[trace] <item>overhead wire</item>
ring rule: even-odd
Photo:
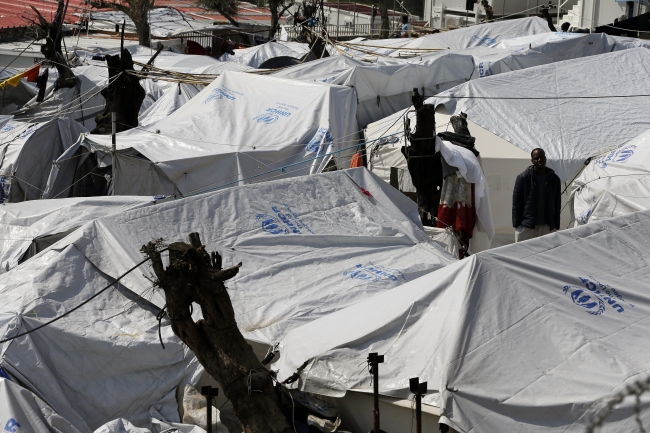
[[[62,314],[32,329],[4,339],[0,340],[0,344],[2,344],[13,340],[32,333],[41,329],[65,317],[84,306],[118,282],[127,275],[149,260],[151,258],[146,258],[138,263],[100,290],[81,303]],[[167,250],[166,248],[160,252]]]

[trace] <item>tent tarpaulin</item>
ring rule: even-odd
[[[8,121],[5,125],[0,127],[0,184],[0,203],[40,199],[47,183],[48,176],[52,166],[52,162],[58,158],[79,139],[80,134],[88,132],[83,126],[70,118],[66,118],[37,122],[29,122],[17,120]]]
[[[257,68],[265,62],[270,59],[283,56],[299,59],[303,58],[309,51],[309,44],[293,42],[278,42],[272,41],[261,45],[243,49],[234,50],[234,55],[224,53],[218,60],[222,62],[234,62],[241,65]]]
[[[144,130],[137,128],[117,134],[118,160],[133,149],[148,159],[140,158],[141,165],[117,177],[115,194],[138,195],[173,194],[176,187],[182,194],[242,183],[321,172],[332,157],[327,153],[349,148],[357,144],[356,99],[354,90],[347,87],[305,82],[227,71],[174,113]],[[54,166],[45,197],[51,197],[70,187],[70,181],[62,178],[71,179],[76,166],[65,162],[77,150],[71,148]],[[77,148],[82,145],[90,151],[111,149],[111,136],[88,135],[77,143]],[[163,192],[145,191],[133,179],[144,176],[151,170],[155,171],[155,185],[159,185]],[[337,153],[332,156],[343,167],[350,162],[343,154]],[[106,157],[103,163],[110,164],[111,157]]]
[[[275,76],[305,81],[321,82],[349,86],[355,89],[358,101],[357,118],[359,125],[366,125],[390,115],[411,105],[412,88],[417,88],[426,95],[432,95],[469,80],[475,67],[471,56],[452,53],[445,53],[428,62],[416,63],[369,64],[343,56],[330,57],[287,68],[274,74]]]
[[[650,128],[650,122],[646,115],[650,108],[650,98],[634,96],[650,94],[650,83],[639,79],[650,67],[650,51],[644,48],[635,48],[626,50],[538,66],[471,81],[429,99],[427,103],[438,105],[443,104],[452,114],[467,113],[468,119],[528,152],[539,147],[545,150],[549,164],[563,181],[569,181],[587,158],[615,148]]]
[[[17,384],[5,378],[0,378],[0,401],[2,401],[2,405],[0,405],[0,423],[4,431],[9,433],[34,432],[69,433],[81,433],[75,427],[60,416],[42,400],[38,396]]]
[[[35,241],[49,236],[62,234],[81,226],[90,220],[116,212],[123,212],[130,209],[149,205],[153,203],[152,199],[147,197],[131,197],[119,196],[111,197],[77,198],[31,201],[0,206],[0,231],[3,235],[0,241],[0,274],[16,266]]]
[[[152,307],[145,297],[139,297],[120,284],[102,293],[79,310],[35,332],[0,345],[0,365],[80,432],[88,433],[109,421],[122,416],[141,428],[150,424],[150,410],[179,385],[196,382],[202,370],[191,351],[174,335],[169,326],[162,327],[162,338],[166,348],[162,349],[158,340],[158,308]],[[4,339],[32,329],[80,304],[112,282],[113,278],[102,273],[71,243],[59,248],[54,246],[19,266],[0,276],[0,295],[3,301],[0,307],[0,338]],[[172,399],[158,409],[179,421],[176,400]]]
[[[578,225],[601,220],[650,208],[650,131],[646,131],[618,148],[594,158],[574,181],[572,185],[574,219]]]
[[[400,39],[357,41],[352,41],[365,51],[371,51],[381,55],[390,55],[400,57],[400,52],[409,51],[409,49],[458,50],[475,47],[490,47],[506,39],[524,36],[550,32],[547,22],[543,19],[536,17],[501,21],[470,26],[425,36],[413,39]],[[349,49],[345,51],[356,52],[353,48]],[[416,54],[416,50],[412,50],[411,55]],[[382,45],[386,48],[375,48]],[[365,54],[358,52],[361,57]],[[362,45],[370,45],[365,47]]]
[[[236,277],[227,282],[239,326],[247,339],[263,343],[277,342],[291,329],[363,299],[370,294],[399,285],[453,262],[453,258],[431,241],[421,227],[416,204],[363,168],[243,186],[114,214],[90,222],[54,246],[72,244],[106,275],[118,276],[141,260],[140,246],[162,236],[166,242],[186,241],[189,233],[198,232],[207,249],[222,254],[224,267],[242,262],[243,266]],[[151,293],[147,269],[129,274],[121,283],[161,307],[165,304],[162,293]]]
[[[644,211],[551,234],[536,239],[483,252],[290,331],[280,346],[281,358],[275,365],[281,382],[307,362],[295,386],[306,391],[339,397],[349,390],[372,392],[369,374],[358,366],[374,351],[386,356],[379,369],[379,393],[405,399],[409,397],[409,377],[427,381],[430,392],[423,399],[424,403],[442,408],[442,420],[461,432],[525,431],[530,432],[584,432],[585,412],[600,405],[596,402],[649,375],[650,348],[645,344],[650,327],[650,303],[647,280],[650,239],[650,211]],[[605,424],[604,432],[635,431],[634,399],[628,399],[616,408]],[[641,416],[648,423],[649,401],[643,397]]]

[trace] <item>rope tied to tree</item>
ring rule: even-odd
[[[168,317],[171,322],[178,322],[186,320],[192,317],[193,311],[193,305],[191,302],[189,306],[190,308],[190,313],[182,318],[176,319],[172,318],[167,309],[167,305],[165,304],[158,313],[156,317],[158,321],[158,333],[160,342],[163,349],[166,349],[162,339],[161,330],[161,323],[165,315]]]

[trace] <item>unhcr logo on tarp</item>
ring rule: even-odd
[[[284,204],[286,211],[280,210],[278,206],[270,206],[274,214],[258,214],[256,217],[256,221],[261,222],[261,227],[263,231],[276,235],[281,234],[303,234],[304,231],[314,234],[314,233],[298,216],[287,204]]]
[[[608,162],[617,163],[623,163],[625,162],[634,155],[637,145],[632,144],[619,149],[615,150],[600,158],[596,160],[595,164],[602,168],[606,168]]]
[[[213,100],[220,100],[224,99],[231,100],[236,100],[235,94],[239,93],[222,87],[218,87],[213,89],[211,93],[203,102],[203,104],[207,104],[209,102]]]
[[[481,37],[481,36],[476,35],[471,38],[475,41],[477,41],[478,45],[486,46],[490,46],[496,44],[496,40],[497,39],[486,36]]]
[[[401,279],[406,281],[406,278],[401,271],[385,267],[380,265],[376,265],[370,262],[367,265],[357,264],[353,270],[344,272],[342,276],[348,276],[353,279],[357,279],[371,282],[375,282],[384,279],[388,279],[395,282],[399,281]]]
[[[313,153],[319,154],[324,151],[333,143],[333,139],[330,132],[329,127],[320,127],[317,132],[314,136],[309,142],[306,147],[306,154]]]
[[[264,113],[253,118],[257,123],[261,123],[268,124],[274,123],[281,117],[287,117],[291,116],[292,112],[285,110],[271,107],[266,109]]]
[[[579,277],[585,288],[573,285],[567,285],[563,287],[563,292],[571,297],[571,299],[575,305],[586,309],[588,314],[595,315],[602,315],[606,310],[606,306],[610,306],[615,311],[622,314],[625,310],[621,303],[633,308],[634,305],[624,300],[621,294],[613,287],[599,282],[594,278],[590,276],[589,278]]]

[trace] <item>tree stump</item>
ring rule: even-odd
[[[158,280],[156,284],[165,292],[167,314],[171,321],[172,330],[195,354],[206,371],[224,387],[223,392],[232,403],[234,412],[242,424],[245,433],[292,433],[293,429],[281,411],[280,405],[270,372],[264,368],[238,329],[232,304],[224,282],[238,274],[241,263],[228,269],[222,269],[222,257],[216,252],[208,253],[202,244],[198,233],[190,233],[190,244],[179,242],[169,245],[169,265],[165,270],[160,253],[160,241],[150,242],[141,249],[152,261],[152,265]],[[201,306],[203,319],[196,322],[191,317],[193,301]]]

